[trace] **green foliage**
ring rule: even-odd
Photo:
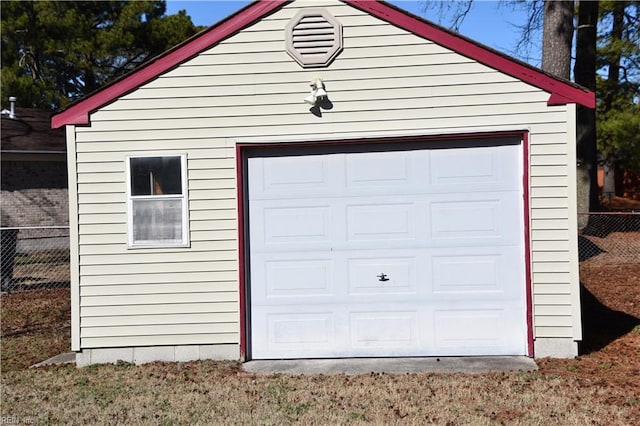
[[[184,11],[175,15],[165,16],[166,1],[147,0],[136,1],[3,1],[1,12],[2,74],[1,81],[2,97],[16,96],[20,106],[54,109],[61,107],[80,97],[96,90],[107,82],[132,70],[146,60],[161,53],[185,40],[198,31]]]
[[[602,109],[597,116],[598,147],[602,157],[610,161],[617,161],[623,168],[635,171],[640,171],[640,106],[637,102],[621,103],[608,110]]]
[[[597,85],[597,127],[598,149],[602,158],[606,161],[617,164],[627,170],[640,171],[640,1],[613,1],[609,0],[600,2],[600,13],[597,66],[599,70]]]

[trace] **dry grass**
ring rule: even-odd
[[[65,423],[92,424],[100,423],[167,424],[445,424],[506,424],[629,425],[640,424],[640,271],[640,265],[616,265],[602,266],[585,264],[582,270],[585,340],[581,346],[582,356],[568,360],[538,359],[539,372],[471,374],[412,374],[398,375],[376,374],[353,376],[335,375],[289,376],[285,375],[265,376],[244,372],[240,364],[231,362],[156,363],[143,366],[125,364],[93,366],[81,369],[71,366],[25,369],[29,365],[69,349],[69,289],[30,291],[2,296],[2,404],[0,412],[4,422]]]
[[[23,369],[57,354],[69,351],[70,345],[70,301],[68,287],[59,289],[46,289],[20,292],[1,296],[1,322],[2,338],[0,342],[0,366],[3,372],[18,369]]]
[[[38,423],[65,422],[91,424],[97,423],[210,424],[283,424],[297,422],[305,424],[338,424],[371,422],[377,424],[550,424],[632,424],[636,402],[630,399],[624,404],[610,403],[607,398],[620,392],[605,386],[587,386],[578,379],[540,373],[495,373],[478,375],[458,374],[415,374],[397,375],[375,374],[355,376],[261,376],[243,372],[239,363],[195,362],[191,363],[150,364],[142,367],[127,365],[103,365],[80,369],[70,366],[6,373],[3,378],[2,416],[30,417]]]

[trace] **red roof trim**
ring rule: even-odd
[[[591,108],[595,108],[595,94],[585,89],[547,74],[536,68],[474,42],[462,36],[448,31],[411,14],[386,3],[369,0],[342,0],[343,2],[401,28],[432,41],[550,93],[548,105],[563,105],[569,103],[575,103]],[[75,103],[52,117],[51,122],[52,129],[67,125],[89,125],[89,114],[119,97],[135,89],[264,17],[284,4],[287,0],[261,0],[251,4],[182,44],[142,66],[138,69]]]
[[[591,108],[595,108],[595,94],[588,90],[545,73],[536,68],[481,45],[457,34],[448,31],[396,7],[382,2],[365,0],[341,0],[352,6],[390,23],[434,42],[502,72],[551,93],[548,105],[563,105],[569,103],[576,103]]]
[[[52,117],[51,124],[52,128],[56,128],[66,125],[89,125],[89,114],[119,97],[135,89],[194,56],[259,20],[284,4],[286,0],[267,0],[252,3],[246,7],[173,49],[149,62],[138,69],[106,86],[95,93],[84,98]]]

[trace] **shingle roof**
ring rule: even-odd
[[[38,109],[16,107],[16,118],[10,118],[7,114],[2,114],[1,121],[1,136],[0,151],[5,152],[9,151],[16,152],[62,152],[66,151],[65,137],[65,132],[63,128],[57,129],[51,129],[50,125],[51,113],[52,112]]]

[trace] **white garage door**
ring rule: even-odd
[[[431,145],[392,147],[371,147],[361,152],[328,153],[301,150],[276,156],[255,154],[248,159],[250,344],[253,359],[402,356],[493,355],[526,355],[527,339],[524,267],[521,144],[495,142],[490,143]]]

